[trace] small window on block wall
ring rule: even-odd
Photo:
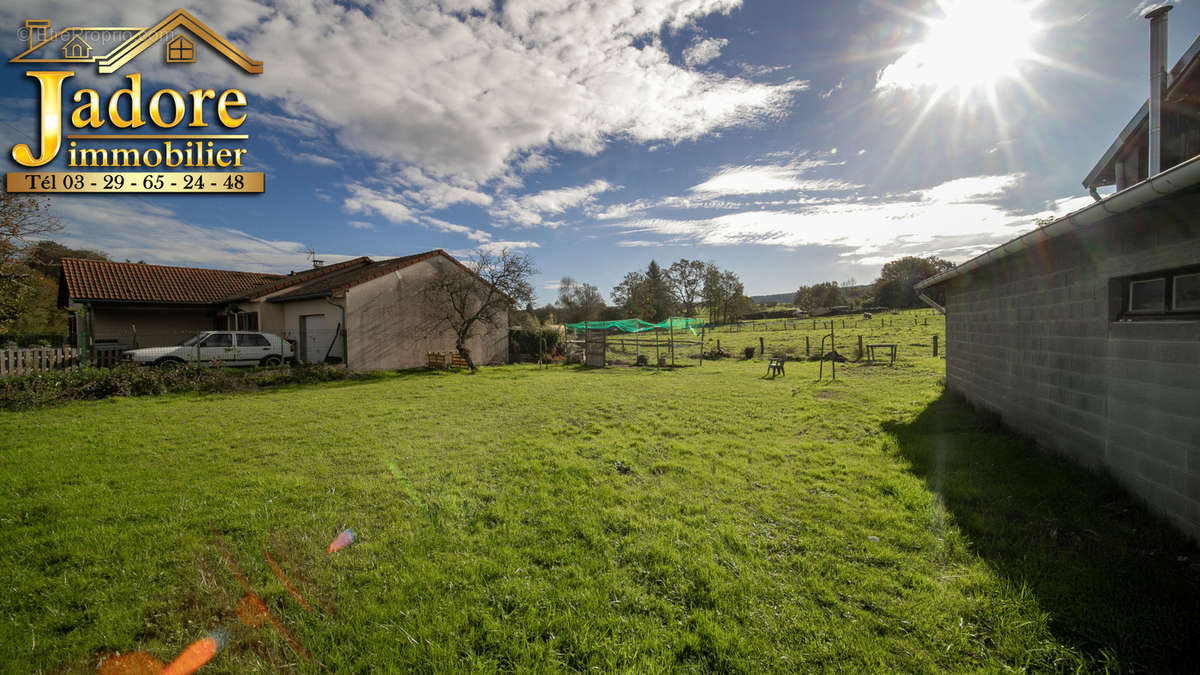
[[[1200,319],[1200,267],[1189,267],[1129,277],[1115,281],[1121,285],[1121,308],[1118,318],[1127,321],[1162,319]]]

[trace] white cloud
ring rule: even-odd
[[[518,250],[528,248],[539,248],[539,243],[531,241],[495,241],[481,244],[479,248],[485,251],[493,253],[498,253],[504,250]]]
[[[262,239],[233,228],[204,226],[188,223],[172,210],[144,200],[74,197],[53,200],[51,210],[64,223],[64,230],[53,237],[67,246],[105,251],[115,260],[143,260],[150,263],[252,271],[284,272],[310,267],[306,245],[300,242]],[[320,257],[328,263],[338,262],[355,256],[321,251]]]
[[[407,191],[386,190],[386,197],[352,191],[346,202],[352,213],[380,212],[393,221],[406,221],[416,209],[435,209],[462,202],[485,206],[496,190],[520,187],[520,174],[546,169],[549,153],[565,151],[595,154],[614,139],[671,144],[702,137],[728,127],[753,124],[786,113],[792,100],[808,83],[794,79],[768,84],[675,65],[657,37],[665,30],[681,30],[704,18],[737,10],[743,0],[652,0],[601,2],[519,0],[497,3],[480,0],[366,0],[361,3],[289,0],[269,4],[234,0],[215,0],[195,8],[196,16],[264,64],[264,72],[251,80],[224,60],[207,54],[188,69],[188,78],[211,86],[238,85],[250,92],[249,123],[297,139],[328,143],[378,161],[384,174],[415,166],[434,183],[410,185]],[[152,25],[168,11],[154,0],[130,0],[87,8],[86,21],[101,25]],[[79,20],[78,3],[65,0],[11,0],[0,7],[0,25],[19,25],[30,16],[55,17],[56,21]],[[284,114],[271,114],[254,106],[263,97],[280,105]],[[161,67],[166,78],[167,68],[143,56],[142,70]],[[305,150],[309,162],[327,153]]]
[[[347,223],[351,228],[358,229],[374,229],[375,226],[371,223],[364,221],[356,220],[352,220]]]
[[[688,189],[693,193],[708,196],[720,196],[761,194],[788,191],[828,191],[851,190],[862,187],[834,179],[805,179],[800,176],[807,171],[827,164],[819,160],[808,161],[789,165],[766,165],[726,167],[709,179]]]
[[[468,238],[478,242],[490,242],[492,238],[491,234],[485,231],[479,230],[430,217],[423,217],[422,222],[428,226],[439,231],[465,235]]]
[[[728,43],[728,39],[718,38],[698,38],[690,45],[684,49],[683,54],[684,61],[687,66],[692,68],[709,63],[718,57],[721,51]]]
[[[418,166],[430,174],[487,182],[530,155],[530,151],[561,150],[596,153],[613,138],[672,143],[701,137],[723,127],[742,125],[785,112],[793,96],[808,85],[799,81],[765,84],[675,65],[656,37],[665,29],[680,29],[710,15],[728,13],[740,7],[743,0],[653,0],[609,2],[514,0],[504,3],[421,0],[388,2],[336,3],[311,0],[284,0],[271,6],[227,0],[216,0],[196,11],[214,30],[229,36],[252,57],[264,60],[264,72],[247,86],[254,97],[270,97],[281,102],[294,134],[318,135],[328,128],[346,148],[389,163]],[[131,0],[102,8],[88,8],[88,20],[118,25],[150,25],[167,12],[151,0]],[[13,0],[0,9],[0,25],[18,25],[28,16],[76,16],[77,10],[61,0]],[[200,60],[188,71],[208,81],[221,78],[246,85],[245,78],[218,59]],[[251,119],[264,116],[249,109]]]
[[[528,248],[539,248],[539,243],[530,241],[497,241],[482,244],[475,249],[458,249],[450,250],[449,253],[456,258],[463,260],[469,259],[473,257],[477,251],[481,250],[485,252],[496,254],[504,250],[515,251]]]
[[[494,201],[492,197],[472,188],[470,182],[451,179],[438,180],[427,175],[418,168],[409,166],[399,172],[399,180],[411,188],[404,192],[404,196],[413,202],[425,207],[436,210],[458,203],[469,203],[481,206],[488,206]]]
[[[339,166],[337,161],[327,156],[310,153],[295,153],[287,156],[295,160],[322,166]]]
[[[495,217],[526,226],[540,225],[554,227],[559,223],[544,220],[543,216],[549,214],[561,214],[572,208],[585,206],[593,203],[595,195],[614,189],[613,185],[604,180],[597,179],[585,185],[547,190],[514,198],[507,198],[496,208],[489,212]]]
[[[1011,211],[1000,204],[1005,193],[1020,183],[1021,173],[996,176],[976,176],[949,181],[926,189],[869,200],[852,197],[826,197],[793,207],[738,211],[701,219],[647,217],[614,224],[625,235],[658,234],[670,243],[725,246],[754,244],[783,247],[828,246],[846,248],[845,259],[855,264],[870,264],[875,260],[908,253],[925,255],[936,254],[956,260],[965,259],[1033,227],[1034,218],[1061,214],[1085,204],[1077,197],[1054,201],[1046,211],[1031,214]],[[619,241],[621,246],[646,246],[655,241],[639,238]]]
[[[839,81],[836,85],[822,93],[818,96],[823,100],[827,100],[833,96],[833,94],[839,90],[843,89],[844,85],[844,81]]]
[[[367,215],[380,215],[392,222],[398,224],[415,221],[414,213],[395,192],[388,190],[379,190],[357,183],[347,184],[349,195],[343,202],[343,208],[352,213],[359,213]]]

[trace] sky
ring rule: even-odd
[[[246,92],[247,169],[266,172],[266,191],[258,195],[53,195],[50,208],[65,226],[54,238],[69,245],[104,250],[114,259],[237,270],[286,272],[310,267],[310,250],[327,263],[361,255],[384,259],[440,247],[463,257],[478,249],[520,251],[534,258],[539,304],[552,301],[561,276],[595,284],[606,296],[628,271],[683,258],[709,260],[740,275],[748,294],[780,293],[820,281],[869,283],[886,261],[905,255],[935,255],[960,262],[1033,228],[1035,219],[1065,214],[1092,201],[1080,182],[1148,96],[1148,40],[1145,0],[973,0],[804,2],[800,0],[405,0],[370,2],[211,0],[185,8],[265,66],[261,75],[248,75],[207,47],[186,67],[142,56],[143,90],[238,87]],[[25,49],[24,20],[49,18],[54,26],[149,26],[176,8],[147,0],[6,0],[0,12],[9,59]],[[6,64],[0,74],[0,126],[8,172],[19,169],[9,154],[13,145],[37,140],[37,86],[22,64]],[[1170,14],[1168,60],[1172,65],[1200,34],[1200,1],[1182,0]],[[106,94],[126,85],[125,71],[102,76],[83,67],[66,88],[95,87]]]

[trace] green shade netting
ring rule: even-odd
[[[703,325],[703,320],[677,317],[672,317],[660,323],[653,323],[638,319],[628,319],[609,321],[592,321],[564,324],[567,329],[577,333],[587,330],[615,330],[625,333],[639,333],[658,329],[669,330],[690,330],[694,336],[697,328]]]

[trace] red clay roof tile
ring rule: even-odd
[[[283,277],[275,274],[245,272],[67,258],[62,261],[62,280],[70,300],[81,301],[142,302],[196,304],[210,304],[232,295],[244,292]]]

